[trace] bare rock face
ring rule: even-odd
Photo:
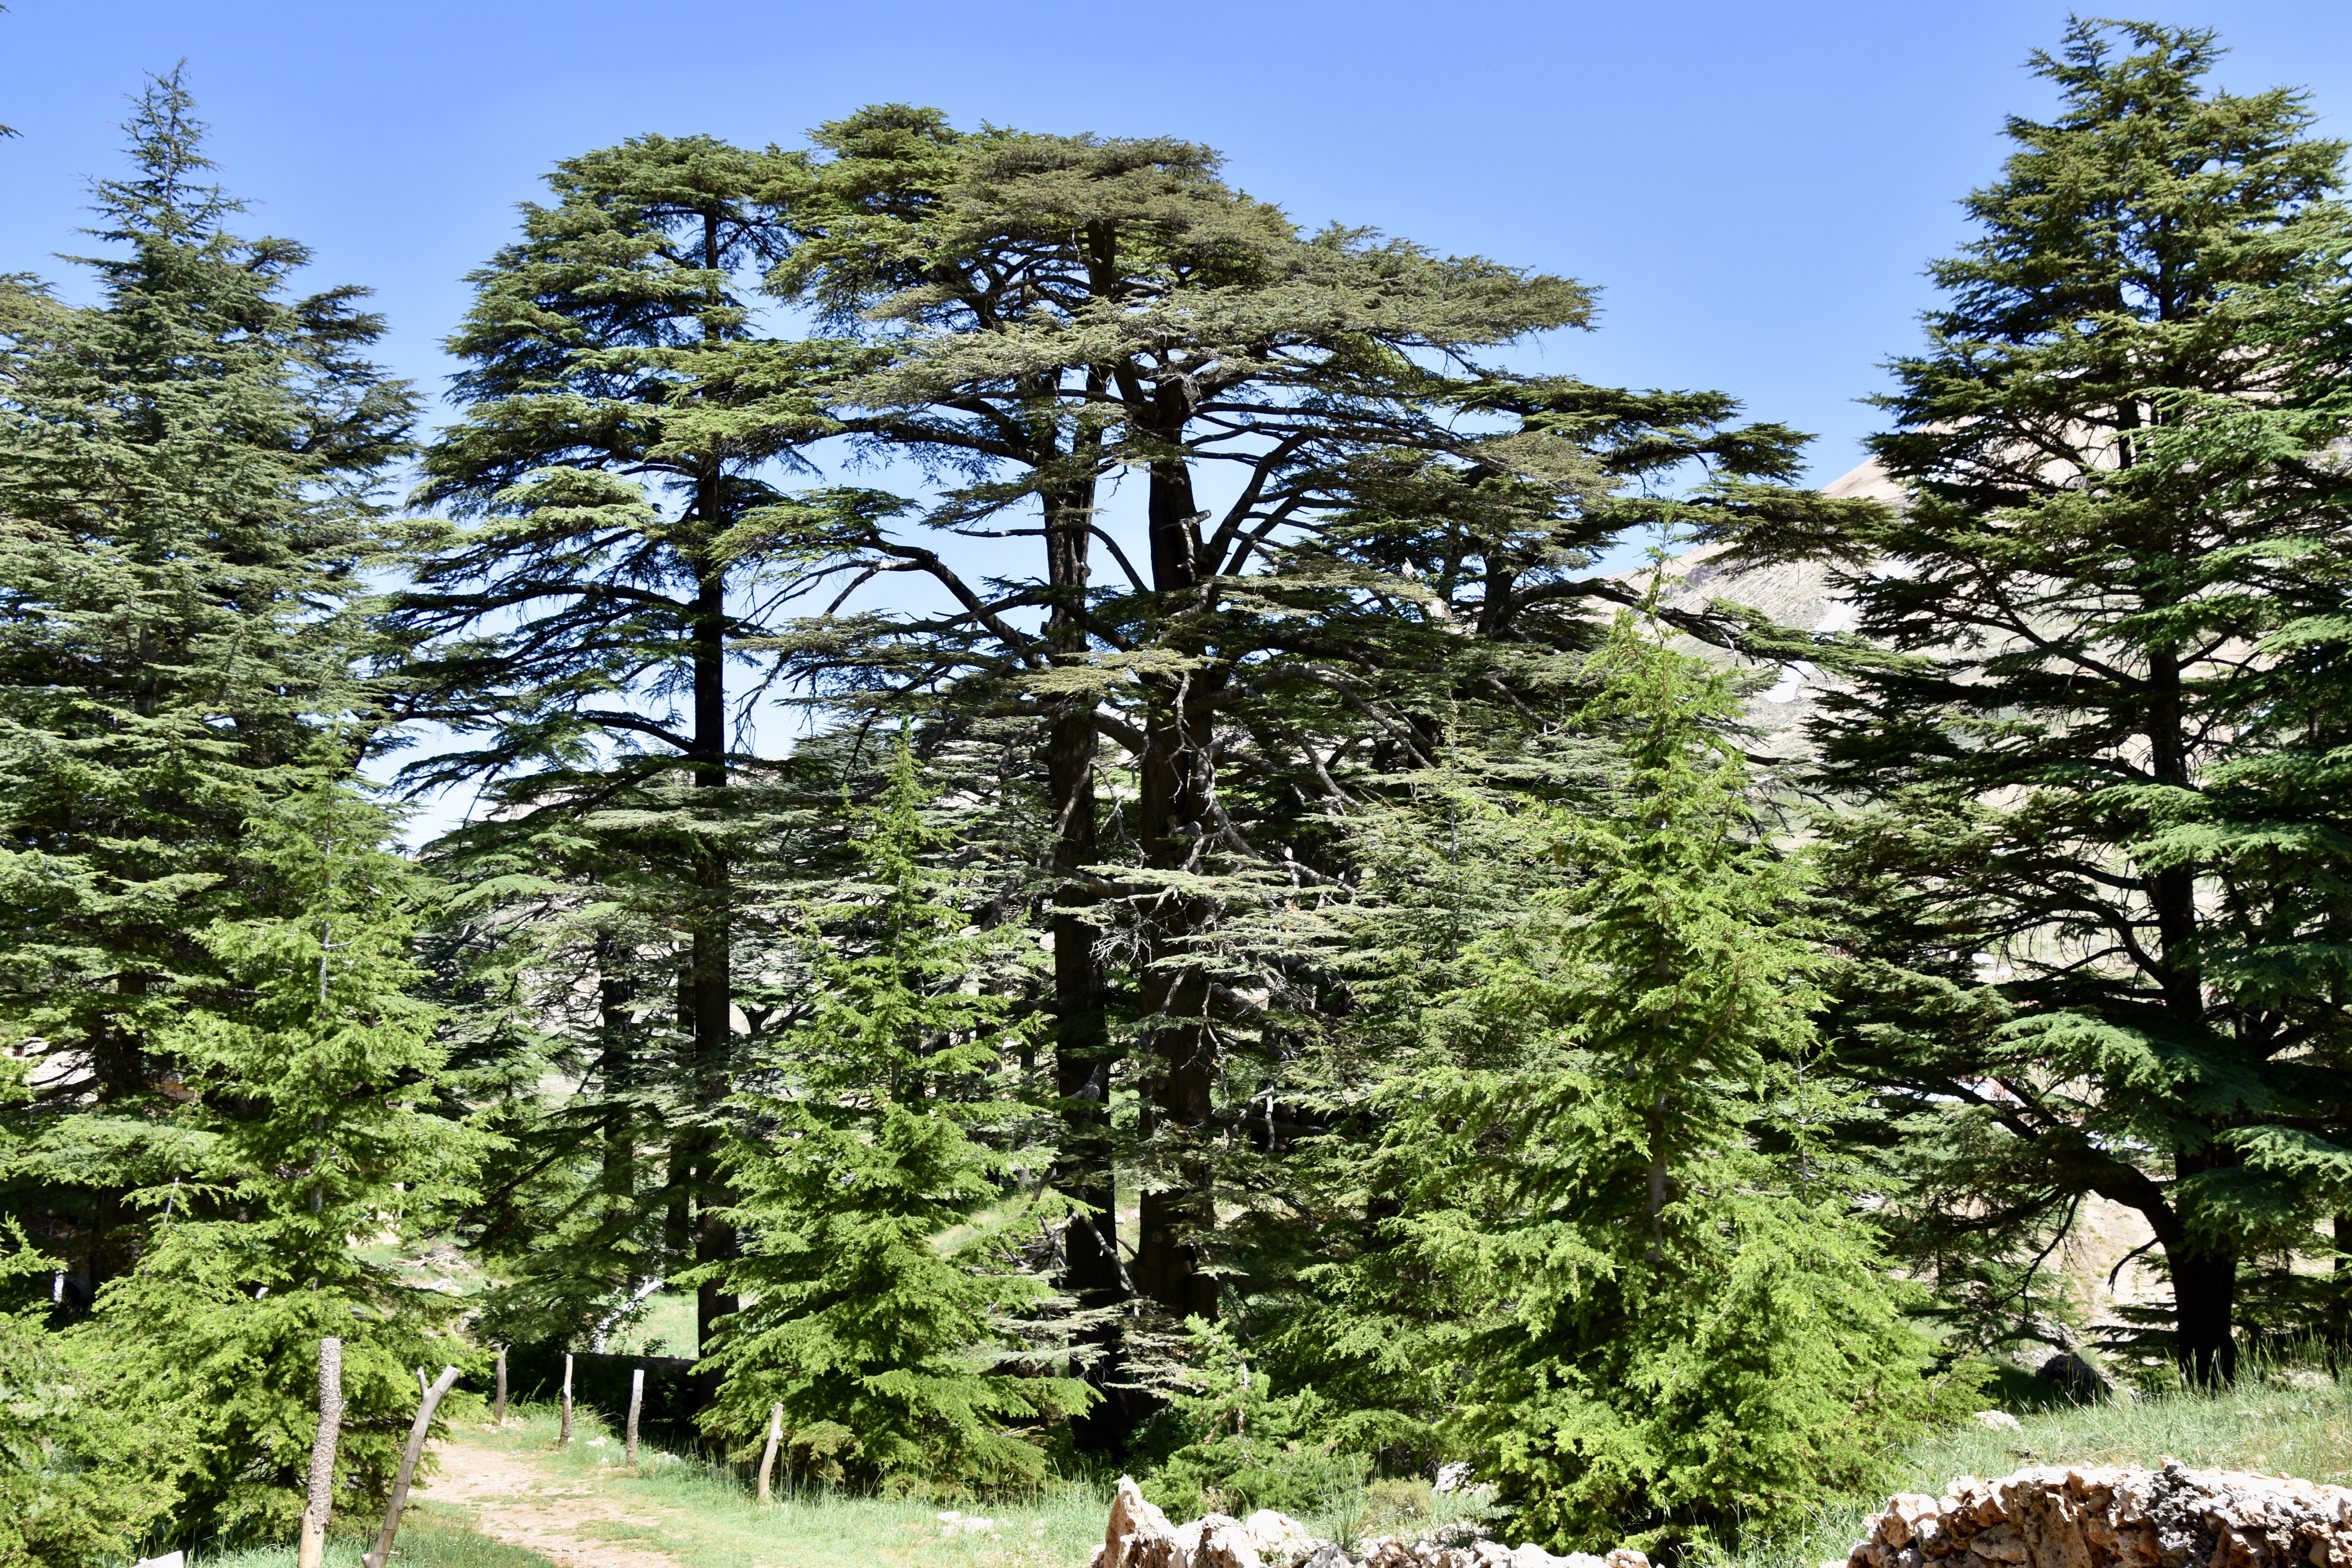
[[[1921,1568],[1932,1562],[1952,1568],[2352,1568],[2352,1489],[2235,1471],[2195,1470],[2169,1460],[2161,1468],[2043,1467],[2025,1469],[1991,1482],[1959,1477],[1942,1499],[1899,1493],[1873,1519],[1845,1563],[1822,1568]]]

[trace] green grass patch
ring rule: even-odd
[[[463,1510],[415,1500],[405,1510],[391,1559],[394,1568],[551,1568],[550,1561],[540,1554],[482,1536]],[[298,1568],[298,1548],[291,1543],[223,1550],[194,1549],[188,1554],[190,1568]],[[373,1547],[381,1521],[371,1521],[363,1531],[356,1528],[330,1530],[324,1568],[362,1568],[362,1555]]]
[[[762,1508],[736,1468],[642,1446],[635,1470],[623,1464],[623,1441],[594,1412],[580,1412],[572,1447],[558,1450],[552,1406],[517,1405],[501,1431],[468,1426],[457,1440],[529,1457],[557,1489],[596,1492],[623,1503],[632,1522],[583,1525],[588,1536],[659,1551],[687,1568],[1082,1568],[1101,1536],[1109,1494],[1100,1482],[1053,1479],[1030,1497],[987,1500],[853,1494],[779,1480],[777,1500]],[[1938,1494],[1958,1475],[1994,1477],[2030,1464],[2157,1464],[2168,1456],[2200,1467],[2250,1469],[2352,1486],[2352,1391],[2315,1372],[2263,1374],[2221,1396],[2169,1392],[2130,1402],[2016,1410],[2015,1430],[1968,1423],[1916,1442],[1895,1464],[1895,1489]],[[395,1568],[548,1568],[545,1558],[478,1535],[463,1511],[445,1504],[413,1504],[395,1550]],[[1351,1542],[1377,1532],[1412,1533],[1460,1510],[1467,1500],[1431,1496],[1426,1482],[1385,1480],[1306,1523],[1318,1534]],[[1882,1497],[1852,1497],[1822,1510],[1801,1531],[1746,1541],[1721,1568],[1811,1568],[1843,1556]],[[192,1553],[192,1568],[296,1568],[292,1545]],[[355,1521],[329,1542],[328,1568],[356,1568],[370,1540]],[[940,1513],[989,1521],[982,1529],[943,1528]],[[1496,1521],[1496,1532],[1517,1543],[1507,1520]]]
[[[2168,1456],[2200,1468],[2244,1469],[2352,1486],[2352,1392],[2321,1373],[2290,1370],[2249,1376],[2238,1388],[2217,1395],[2176,1391],[2097,1405],[2061,1404],[2036,1411],[2015,1409],[2017,1429],[1989,1428],[1972,1422],[1924,1438],[1904,1452],[1897,1464],[1895,1489],[1940,1495],[1958,1476],[1996,1477],[2032,1465],[2159,1465]],[[1843,1561],[1866,1517],[1884,1502],[1876,1497],[1850,1499],[1822,1510],[1806,1529],[1781,1537],[1751,1539],[1733,1557],[1739,1568],[1813,1568],[1832,1559]]]

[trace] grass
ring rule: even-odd
[[[815,1488],[786,1488],[764,1509],[730,1468],[642,1447],[634,1472],[622,1464],[622,1442],[602,1423],[583,1412],[571,1448],[556,1450],[553,1409],[524,1405],[499,1432],[472,1429],[461,1440],[530,1457],[560,1489],[593,1490],[622,1503],[632,1522],[582,1523],[583,1535],[657,1551],[691,1568],[1081,1568],[1100,1539],[1109,1497],[1100,1483],[1053,1479],[1026,1500],[962,1503],[853,1495]],[[2168,1455],[2201,1467],[2254,1469],[2352,1486],[2352,1389],[2315,1373],[2286,1372],[2254,1377],[2219,1397],[2176,1392],[2120,1403],[2030,1410],[2013,1403],[2019,1427],[1991,1429],[1971,1422],[1913,1444],[1893,1466],[1894,1489],[1938,1494],[1963,1473],[1992,1478],[2028,1464],[2156,1464]],[[549,1568],[545,1558],[475,1534],[462,1510],[429,1503],[413,1506],[395,1552],[396,1568]],[[1825,1507],[1800,1531],[1748,1540],[1722,1568],[1812,1568],[1844,1557],[1864,1518],[1884,1500],[1874,1493]],[[1427,1484],[1384,1481],[1333,1512],[1305,1521],[1315,1533],[1346,1541],[1390,1529],[1410,1534],[1460,1500],[1423,1498]],[[203,1568],[295,1568],[292,1547],[194,1554]],[[356,1535],[331,1541],[327,1568],[355,1568],[366,1541]],[[949,1508],[989,1522],[977,1530],[943,1529],[938,1514]]]
[[[1053,1479],[1028,1500],[960,1503],[921,1498],[888,1499],[780,1485],[776,1501],[762,1509],[732,1468],[641,1446],[634,1474],[622,1464],[622,1441],[598,1419],[576,1418],[573,1445],[555,1450],[557,1422],[551,1407],[519,1405],[498,1433],[467,1433],[466,1441],[531,1456],[550,1473],[587,1484],[629,1505],[632,1515],[659,1519],[658,1525],[604,1526],[610,1538],[662,1550],[688,1568],[833,1568],[890,1563],[933,1568],[1072,1568],[1085,1563],[1102,1534],[1108,1494],[1093,1484]],[[937,1515],[948,1509],[992,1521],[983,1531],[945,1532]]]
[[[2320,1373],[2285,1370],[2248,1375],[2238,1388],[2217,1395],[2176,1392],[2147,1395],[2130,1403],[2056,1405],[2036,1412],[2017,1411],[2018,1429],[1994,1429],[1971,1422],[1914,1444],[1896,1463],[1895,1489],[1940,1495],[1958,1476],[1996,1477],[2030,1465],[2158,1465],[2168,1456],[2197,1467],[2252,1470],[2352,1486],[2352,1390]],[[1832,1559],[1842,1561],[1883,1498],[1853,1498],[1822,1510],[1806,1529],[1782,1536],[1750,1539],[1734,1556],[1738,1568],[1814,1568]]]
[[[548,1558],[480,1535],[463,1511],[430,1503],[412,1502],[405,1511],[391,1560],[399,1568],[551,1568]],[[292,1542],[222,1551],[192,1550],[188,1554],[190,1568],[297,1568],[298,1548]],[[363,1553],[373,1546],[375,1531],[372,1525],[363,1531],[330,1533],[324,1568],[361,1568]]]

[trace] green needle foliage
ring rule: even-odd
[[[793,579],[773,574],[791,550],[738,548],[730,538],[748,513],[780,500],[770,468],[809,432],[771,375],[748,395],[736,384],[752,334],[740,275],[780,256],[777,203],[805,183],[798,159],[697,138],[646,137],[563,162],[548,177],[553,201],[525,204],[522,236],[471,277],[478,297],[449,348],[468,365],[455,383],[466,416],[426,450],[419,498],[470,522],[422,524],[410,555],[415,582],[391,616],[415,711],[480,741],[410,764],[409,784],[490,784],[508,805],[443,848],[452,872],[491,889],[523,866],[527,882],[551,837],[572,840],[562,858],[583,902],[622,901],[644,922],[681,921],[693,939],[657,975],[646,944],[611,941],[583,984],[615,993],[666,988],[677,997],[676,1035],[621,1024],[622,1005],[607,1006],[597,1114],[546,1121],[517,1144],[518,1173],[546,1168],[551,1148],[603,1142],[610,1210],[596,1232],[627,1257],[623,1279],[567,1247],[526,1268],[568,1269],[625,1296],[643,1262],[709,1262],[728,1257],[711,1121],[728,1093],[732,1008],[728,805],[742,712],[728,686],[740,647]],[[663,1181],[638,1183],[630,1156],[643,1127],[667,1155]],[[703,1332],[730,1304],[708,1290],[698,1312]],[[646,1094],[667,1089],[667,1115],[649,1120]],[[487,1222],[506,1236],[520,1228],[511,1214]],[[764,410],[755,420],[734,412],[747,397]]]
[[[174,1503],[184,1433],[153,1419],[146,1407],[125,1410],[92,1397],[90,1388],[34,1310],[0,1315],[0,1566],[16,1568],[119,1559],[126,1543],[142,1539]],[[47,1285],[57,1261],[29,1248],[19,1228],[9,1233],[11,1249],[0,1258],[0,1282]]]
[[[1472,1312],[1453,1428],[1533,1536],[1586,1549],[1629,1537],[1655,1543],[1731,1522],[1789,1521],[1833,1492],[1869,1485],[1888,1443],[1951,1400],[1926,1377],[1928,1343],[1904,1318],[1912,1294],[1890,1279],[1850,1172],[1801,1125],[1822,955],[1803,913],[1800,878],[1776,847],[1732,735],[1739,706],[1729,679],[1660,646],[1655,623],[1623,616],[1595,660],[1602,689],[1585,716],[1592,730],[1621,737],[1622,772],[1590,814],[1541,813],[1524,826],[1529,847],[1559,860],[1570,876],[1475,942],[1462,994],[1442,999],[1456,1049],[1384,1089],[1386,1175],[1407,1197],[1388,1229],[1397,1263],[1456,1281]]]
[[[731,1150],[728,1173],[742,1195],[733,1215],[750,1237],[745,1257],[727,1268],[728,1286],[753,1300],[727,1321],[709,1360],[726,1378],[705,1426],[743,1443],[765,1432],[771,1403],[782,1403],[790,1446],[816,1479],[902,1485],[1032,1486],[1045,1474],[1040,1424],[1082,1412],[1095,1395],[1081,1380],[1039,1373],[1048,1357],[1012,1341],[1010,1317],[1041,1303],[1051,1288],[1010,1256],[1013,1236],[1063,1215],[1034,1194],[1037,1176],[982,1141],[988,1124],[1013,1110],[993,1089],[1007,1055],[1021,1049],[1027,1030],[1008,1021],[1006,999],[977,984],[1003,934],[969,931],[954,879],[922,864],[946,836],[922,819],[929,796],[902,741],[879,802],[859,814],[858,872],[809,932],[812,990],[803,1017],[768,1050],[742,1105],[753,1121]]]
[[[96,184],[99,304],[71,309],[23,279],[0,285],[0,900],[15,915],[0,930],[0,1037],[40,1058],[4,1202],[44,1247],[65,1260],[76,1305],[131,1261],[142,1225],[125,1194],[169,1180],[178,1168],[169,1126],[188,1066],[165,1038],[194,1007],[223,1005],[237,984],[204,933],[279,908],[280,887],[247,875],[244,825],[328,770],[350,768],[379,714],[359,671],[361,568],[383,541],[371,491],[404,448],[413,400],[359,357],[383,324],[353,310],[356,289],[290,300],[285,287],[308,253],[285,239],[241,240],[222,227],[239,206],[210,184],[188,94],[176,75],[152,83],[130,123],[131,174]],[[314,731],[331,720],[352,725],[337,760],[321,762]]]
[[[2204,85],[2219,52],[2209,31],[2082,21],[2033,68],[2059,89],[2056,119],[2010,122],[2016,148],[1999,182],[1968,198],[1983,235],[1933,271],[1950,301],[1927,317],[1927,347],[1899,361],[1879,458],[1914,494],[1906,512],[1784,548],[1840,556],[1864,635],[1923,657],[1860,675],[1822,728],[1824,783],[1864,811],[1833,825],[1832,891],[1858,913],[1850,942],[1868,958],[1840,1016],[1839,1059],[1909,1124],[1901,1143],[1919,1170],[1918,1246],[1976,1334],[2034,1333],[2030,1279],[2009,1262],[2041,1251],[2091,1193],[2137,1209],[2154,1231],[2177,1302],[2164,1341],[2191,1378],[2228,1379],[2235,1363],[2239,1272],[2250,1258],[2309,1244],[2315,1225],[2342,1205],[2351,1097],[2339,901],[2289,868],[2338,865],[2339,785],[2305,765],[2293,787],[2278,747],[2326,754],[2315,712],[2280,685],[2327,634],[2284,628],[2333,604],[2325,566],[2345,552],[2339,460],[2321,455],[2342,427],[2319,402],[2342,368],[2294,343],[2316,300],[2341,300],[2352,230],[2336,201],[2344,144],[2311,137],[2312,110],[2284,89],[2242,98]],[[2200,438],[2268,408],[2301,422],[2222,455]]]
[[[216,923],[199,935],[234,987],[219,1005],[197,1008],[166,1033],[191,1097],[171,1119],[185,1166],[167,1185],[132,1194],[162,1215],[135,1268],[103,1289],[94,1317],[72,1334],[116,1401],[160,1409],[191,1443],[180,1527],[234,1531],[287,1528],[299,1510],[316,1420],[315,1354],[321,1336],[342,1338],[346,1422],[338,1473],[364,1498],[387,1491],[416,1399],[415,1365],[470,1364],[474,1352],[444,1336],[458,1303],[364,1258],[366,1245],[415,1243],[420,1224],[462,1198],[478,1145],[455,1121],[433,1113],[443,1058],[434,1011],[411,996],[419,976],[408,953],[430,889],[409,862],[383,846],[389,825],[380,807],[325,780],[249,824],[242,866],[246,878],[279,888],[299,913]]]

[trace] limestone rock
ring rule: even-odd
[[[1188,1557],[1181,1563],[1174,1558],[1177,1532],[1161,1510],[1143,1498],[1135,1480],[1123,1475],[1118,1483],[1107,1527],[1105,1543],[1093,1554],[1093,1568],[1192,1568]]]
[[[1294,1563],[1311,1555],[1317,1546],[1329,1544],[1314,1540],[1299,1521],[1276,1510],[1262,1509],[1251,1514],[1243,1525],[1261,1559],[1271,1565]]]
[[[1120,1478],[1102,1544],[1092,1556],[1092,1568],[1651,1568],[1647,1558],[1639,1552],[1620,1548],[1603,1557],[1579,1552],[1561,1558],[1530,1543],[1511,1550],[1499,1542],[1453,1533],[1449,1539],[1377,1537],[1363,1542],[1360,1557],[1352,1556],[1332,1542],[1313,1538],[1300,1522],[1274,1510],[1260,1510],[1244,1521],[1216,1513],[1177,1526],[1144,1498],[1132,1478]],[[2327,1568],[2352,1568],[2351,1562]]]
[[[1906,1493],[1891,1498],[1848,1558],[1849,1568],[2285,1568],[2299,1561],[2312,1568],[2352,1568],[2352,1489],[2242,1472],[2192,1469],[2170,1460],[2161,1469],[2103,1467],[2037,1467],[1990,1482],[1959,1477],[1941,1500]]]

